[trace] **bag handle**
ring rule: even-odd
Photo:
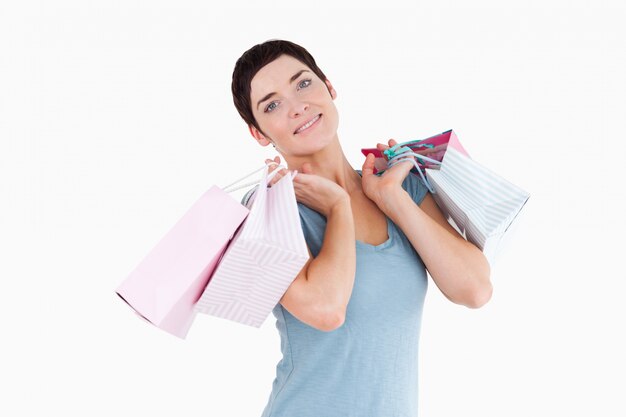
[[[408,156],[412,156],[427,160],[441,166],[441,162],[430,158],[424,157],[420,155],[413,152],[409,152],[403,151],[404,152],[394,155],[392,159],[388,161],[388,166],[389,168],[401,162],[406,161],[412,162],[419,174],[421,178],[425,185],[432,194],[436,194],[434,189],[424,175],[421,168],[415,158],[407,159],[403,157]]]
[[[413,153],[413,149],[408,146],[404,146],[412,142],[404,142],[404,143],[396,145],[382,152],[389,158],[389,161],[399,156],[411,155],[416,157],[420,161],[425,161],[430,162],[437,165],[441,165],[441,162],[439,161],[414,152]]]
[[[278,165],[278,168],[266,176],[266,184],[280,171],[280,167],[286,169],[286,167],[273,161],[268,163],[248,174],[242,177],[230,184],[222,188],[222,190],[229,193],[249,186],[259,184],[261,180],[246,183],[239,186],[235,188],[229,189],[230,188],[239,183],[239,182],[264,169],[271,165]],[[296,176],[298,172],[294,171],[291,176],[292,180]]]

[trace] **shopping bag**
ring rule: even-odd
[[[498,252],[500,242],[514,220],[520,212],[530,196],[527,192],[472,160],[454,132],[450,130],[423,140],[416,140],[400,143],[384,152],[389,159],[383,158],[383,153],[374,148],[362,148],[363,154],[374,153],[379,163],[378,174],[409,156],[415,165],[411,172],[420,175],[433,196],[436,203],[451,224],[468,240],[482,250],[489,262],[493,263]]]
[[[458,139],[458,138],[453,130],[449,130],[425,139],[408,141],[398,145],[402,145],[411,149],[414,153],[429,158],[429,160],[417,160],[417,165],[423,172],[425,168],[436,168],[434,163],[428,161],[433,159],[437,161],[441,162],[445,153],[448,148],[454,148],[465,155],[469,156],[467,152]],[[375,158],[374,165],[374,174],[381,173],[388,168],[387,160],[384,158],[383,153],[376,148],[364,148],[360,151],[366,156],[370,153],[374,154]],[[412,173],[417,173],[417,166],[412,169]]]
[[[207,190],[162,238],[157,244],[121,284],[115,292],[142,317],[159,328],[181,338],[185,338],[196,314],[193,306],[201,294],[231,239],[250,211],[216,185]]]
[[[454,223],[466,238],[482,250],[489,262],[493,264],[498,252],[499,245],[503,237],[530,197],[529,193],[486,168],[454,148],[448,148],[446,152],[441,165],[438,169],[426,168],[426,176],[430,184],[435,190],[433,197],[445,216],[452,219]]]
[[[205,290],[195,306],[196,311],[258,328],[262,325],[309,258],[308,252],[300,221],[291,175],[286,175],[268,189],[266,185],[271,177],[279,171],[278,168],[269,175],[266,167],[254,194],[249,214],[240,230],[237,232]]]

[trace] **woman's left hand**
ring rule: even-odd
[[[368,154],[362,168],[362,184],[363,190],[367,197],[376,203],[379,207],[383,204],[395,193],[404,191],[401,184],[415,165],[411,162],[412,158],[407,158],[406,162],[396,163],[393,167],[386,169],[384,173],[379,176],[374,174],[373,171],[375,158],[373,154]],[[377,148],[382,152],[398,143],[394,140],[390,138],[389,145],[377,144]],[[389,159],[383,154],[385,159]]]

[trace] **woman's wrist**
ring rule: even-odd
[[[344,196],[343,196],[334,203],[330,208],[328,212],[329,215],[331,215],[342,212],[342,211],[346,210],[351,213],[351,203],[349,195],[346,192]]]
[[[389,188],[379,195],[377,199],[374,201],[381,210],[389,217],[393,213],[394,209],[398,208],[403,199],[410,198],[409,194],[400,186],[397,187]]]

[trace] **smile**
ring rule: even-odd
[[[320,119],[322,115],[320,114],[316,116],[311,120],[304,125],[297,129],[294,133],[295,134],[301,133],[302,132],[307,129],[316,124],[319,119]]]

